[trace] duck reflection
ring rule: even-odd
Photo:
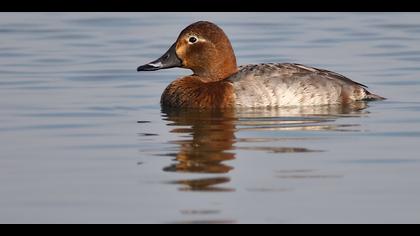
[[[173,141],[172,143],[179,145],[180,149],[176,156],[177,163],[163,169],[166,171],[186,172],[201,173],[226,173],[234,168],[222,163],[225,161],[231,160],[235,158],[235,154],[228,150],[232,150],[235,142],[235,115],[233,110],[204,111],[196,110],[169,110],[167,109],[163,111],[167,120],[173,122],[167,125],[174,126],[171,132],[176,133],[183,133],[188,134],[188,139]]]
[[[361,101],[343,105],[308,106],[297,107],[277,108],[258,108],[237,110],[236,114],[239,120],[236,124],[239,131],[249,130],[256,131],[338,131],[342,132],[357,131],[361,131],[357,128],[360,124],[336,124],[335,121],[340,118],[353,117],[359,117],[369,113],[365,110],[368,106],[366,102]]]
[[[162,109],[163,115],[165,120],[170,121],[168,125],[173,127],[172,133],[186,134],[186,139],[178,140],[170,142],[179,145],[179,151],[174,155],[176,163],[164,168],[163,171],[178,172],[201,173],[223,174],[227,173],[234,168],[224,162],[235,159],[235,153],[231,151],[235,142],[235,123],[236,119],[234,110],[201,110],[191,109],[187,110],[173,109]],[[216,188],[212,186],[228,182],[231,180],[226,177],[211,178],[175,181],[173,183],[187,186],[187,188],[181,188],[180,191],[233,191],[233,189],[225,188]]]
[[[227,177],[216,177],[212,178],[192,179],[173,181],[169,183],[176,184],[186,186],[179,189],[181,191],[197,191],[216,192],[231,192],[236,190],[232,188],[220,187],[216,187],[213,185],[217,185],[227,183],[231,180]]]
[[[240,109],[232,110],[220,110],[172,109],[162,108],[163,119],[168,121],[168,126],[173,127],[171,132],[180,134],[180,140],[170,142],[179,146],[178,153],[172,154],[177,162],[164,168],[163,171],[176,172],[201,173],[225,174],[235,169],[227,163],[231,160],[235,159],[236,151],[241,150],[263,151],[271,153],[312,152],[321,150],[312,150],[301,147],[280,147],[279,142],[287,140],[289,137],[272,137],[268,138],[254,137],[243,137],[239,139],[234,136],[236,132],[252,130],[253,131],[280,130],[327,131],[359,131],[356,124],[335,124],[337,118],[359,116],[367,113],[363,111],[368,105],[364,101],[347,105],[303,107],[277,108]],[[220,177],[199,179],[175,181],[171,183],[187,186],[188,187],[179,189],[185,191],[234,191],[234,189],[222,188],[215,188],[214,185],[227,183],[231,180],[226,177]],[[252,147],[247,143],[260,143],[275,142],[275,147],[258,146]],[[299,140],[305,140],[303,135]]]

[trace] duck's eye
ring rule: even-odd
[[[199,40],[196,38],[198,37],[193,36],[189,37],[188,42],[191,44],[195,43]]]

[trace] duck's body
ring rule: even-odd
[[[173,81],[162,94],[161,105],[168,107],[193,108],[222,108],[245,107],[276,107],[339,104],[346,104],[356,101],[385,99],[367,91],[366,86],[351,80],[342,75],[329,71],[306,66],[299,64],[281,63],[271,63],[241,66],[237,67],[233,50],[227,37],[222,30],[212,23],[201,21],[191,25],[182,31],[177,41],[160,59],[140,67],[138,70],[154,70],[175,67],[190,68],[195,74]]]
[[[379,99],[380,97],[373,95],[364,88],[368,88],[339,74],[330,71],[309,67],[303,65],[286,63],[280,64],[268,64],[250,65],[242,66],[237,74],[235,74],[228,79],[232,83],[235,93],[235,106],[242,107],[272,107],[295,106],[325,105],[330,104],[347,104],[353,101]]]

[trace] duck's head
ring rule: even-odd
[[[226,78],[237,71],[237,66],[234,51],[228,38],[221,28],[211,22],[205,21],[199,21],[188,26],[181,32],[176,41],[163,56],[156,60],[147,64],[138,67],[137,71],[152,71],[162,69],[177,67],[191,69],[195,75],[213,80],[218,80]]]

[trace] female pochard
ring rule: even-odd
[[[340,74],[299,64],[283,63],[265,63],[261,64],[237,66],[235,54],[228,38],[221,28],[211,22],[200,21],[190,25],[182,31],[176,41],[164,55],[158,59],[142,66],[138,67],[138,71],[149,71],[177,67],[191,69],[194,74],[174,80],[164,91],[161,98],[161,105],[167,107],[190,108],[223,108],[246,107],[275,107],[341,104],[346,104],[362,100],[379,100],[383,98],[366,90],[366,86],[351,80]]]

